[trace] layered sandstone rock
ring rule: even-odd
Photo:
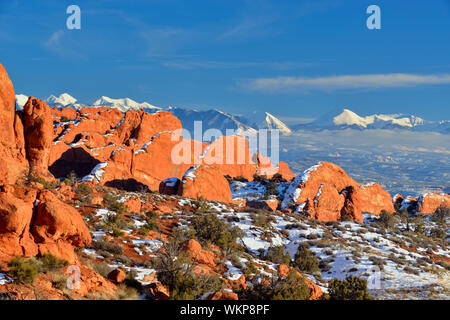
[[[208,200],[215,200],[223,202],[232,202],[232,193],[228,182],[224,176],[222,171],[212,166],[202,165],[200,166],[193,166],[186,172],[179,187],[178,194],[181,196],[186,197],[197,198],[202,197]]]

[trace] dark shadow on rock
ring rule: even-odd
[[[133,192],[149,192],[151,191],[148,186],[132,178],[128,178],[130,179],[122,179],[124,180],[117,179],[109,181],[104,184],[105,186],[115,188],[121,190]]]
[[[71,171],[74,171],[79,178],[83,177],[89,174],[92,170],[100,161],[93,157],[86,151],[82,148],[78,147],[76,148],[72,148],[63,153],[60,158],[53,163],[49,168],[49,171],[56,177],[65,177],[69,175]]]

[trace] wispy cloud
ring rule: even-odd
[[[59,30],[51,34],[50,38],[45,42],[45,46],[47,49],[55,51],[55,50],[59,50],[61,47],[61,40],[64,34],[64,32],[63,30]]]
[[[178,69],[228,69],[253,68],[267,68],[275,70],[289,70],[305,68],[312,66],[312,63],[304,63],[288,61],[280,62],[261,62],[239,61],[226,61],[204,60],[187,60],[185,56],[182,60],[176,58],[171,60],[168,59],[160,61],[163,66]]]
[[[262,78],[239,81],[238,85],[242,88],[252,91],[275,92],[292,92],[325,91],[371,89],[393,88],[412,87],[423,85],[427,85],[450,84],[450,74],[421,75],[417,74],[391,73],[393,74],[375,74],[353,75],[343,75],[320,77],[284,77]]]

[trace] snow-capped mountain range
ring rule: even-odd
[[[169,111],[179,118],[184,128],[193,133],[194,121],[202,121],[202,130],[217,129],[226,134],[226,129],[232,129],[239,134],[248,133],[256,133],[260,129],[278,129],[282,135],[289,135],[297,130],[309,130],[316,131],[327,130],[356,129],[360,130],[373,129],[404,129],[418,131],[429,131],[450,134],[450,121],[428,121],[413,115],[391,114],[380,114],[361,116],[348,109],[338,110],[327,113],[313,121],[308,123],[296,125],[289,127],[272,114],[266,112],[259,118],[264,118],[258,125],[242,116],[230,114],[217,109],[205,110],[186,109],[174,107],[160,108],[146,102],[139,103],[129,98],[114,99],[104,96],[90,104],[83,104],[66,92],[58,96],[51,95],[44,101],[51,107],[79,109],[83,107],[90,107],[109,106],[117,108],[123,113],[131,109],[135,110],[143,108],[147,112],[155,112],[161,110]],[[22,109],[29,97],[22,94],[16,94],[16,109]]]
[[[342,111],[334,112],[330,112],[309,123],[293,126],[292,129],[297,130],[314,130],[318,131],[323,130],[333,130],[348,129],[348,128],[361,130],[370,129],[404,129],[418,131],[433,131],[443,133],[450,133],[450,121],[428,121],[414,115],[392,114],[378,114],[365,116],[361,116],[348,109],[343,109]]]

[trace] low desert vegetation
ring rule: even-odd
[[[329,282],[328,291],[330,301],[331,300],[368,300],[372,299],[367,290],[367,281],[358,277],[352,276],[348,276],[345,280],[334,279]]]
[[[219,246],[220,248],[225,249],[230,247],[237,248],[241,247],[237,244],[237,239],[243,236],[242,230],[236,227],[234,227],[229,223],[219,218],[215,214],[207,213],[209,214],[194,216],[191,220],[191,229],[194,236],[201,242],[209,242]]]
[[[294,258],[293,265],[301,271],[304,272],[312,274],[320,273],[319,266],[319,262],[317,258],[315,256],[307,247],[300,245],[296,253]]]
[[[310,290],[303,278],[298,275],[295,271],[291,271],[286,277],[283,277],[277,273],[273,274],[271,277],[265,278],[245,290],[241,289],[237,291],[240,300],[307,300],[310,296]]]
[[[169,289],[170,295],[170,299],[175,300],[188,300],[197,299],[206,293],[219,291],[223,286],[222,280],[217,277],[210,276],[206,274],[197,274],[192,271],[194,267],[190,256],[180,250],[180,248],[183,238],[181,233],[176,232],[170,240],[163,245],[159,251],[159,256],[151,261],[153,267],[156,271],[158,280]]]

